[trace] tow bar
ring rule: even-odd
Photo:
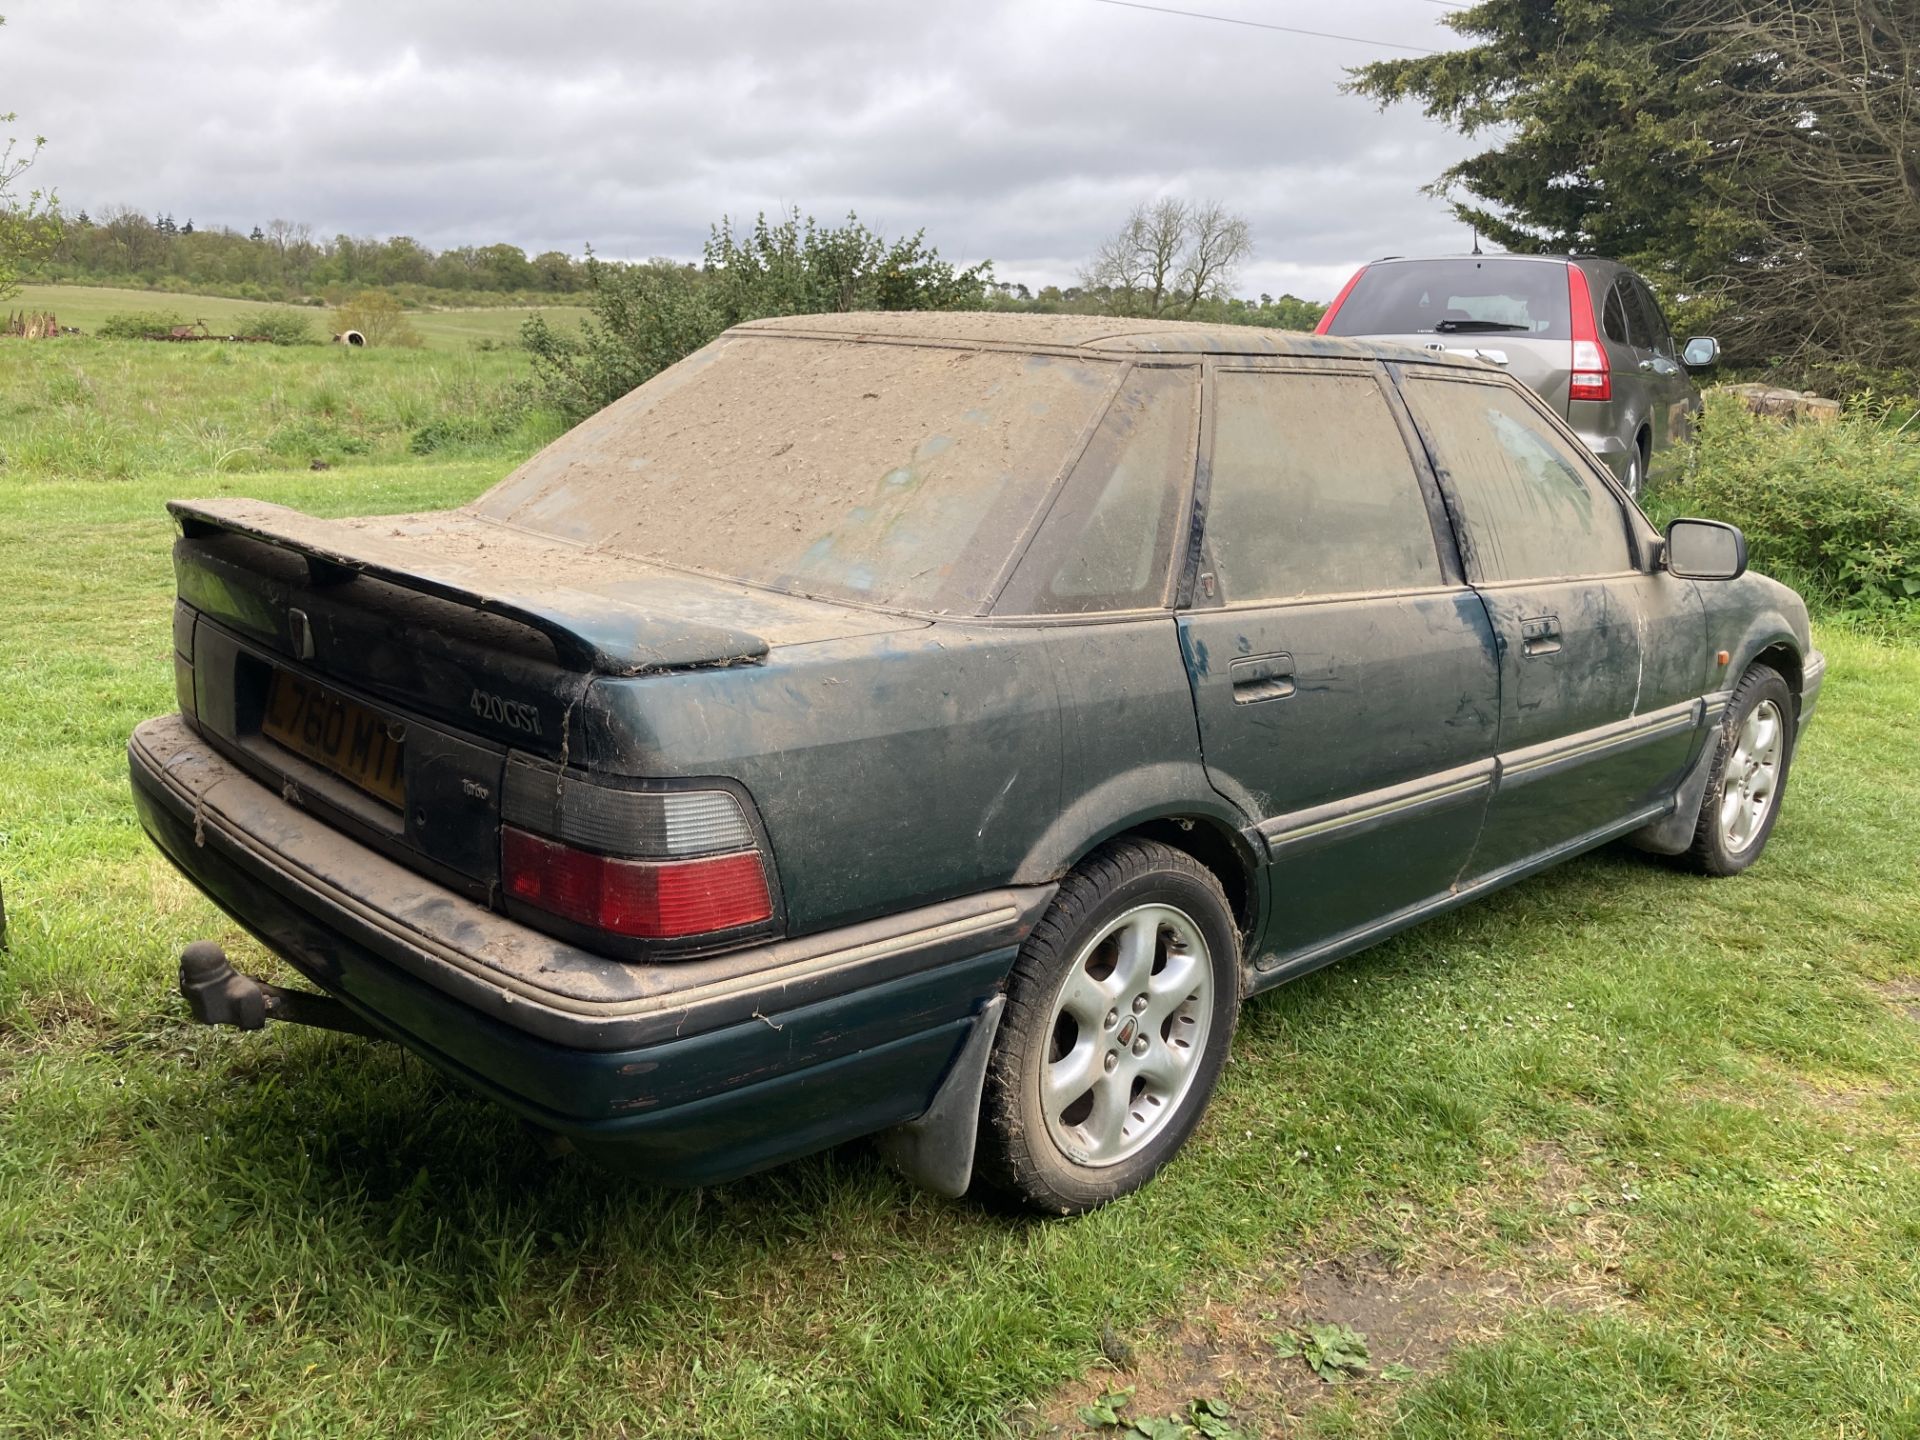
[[[180,954],[179,989],[197,1023],[259,1031],[270,1020],[380,1038],[386,1038],[342,1003],[325,995],[279,987],[233,969],[221,946],[208,940],[191,943]]]

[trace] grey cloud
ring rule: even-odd
[[[625,256],[696,256],[712,219],[793,204],[825,220],[852,210],[889,232],[921,228],[954,260],[992,258],[1002,279],[1063,283],[1136,200],[1160,193],[1222,197],[1251,217],[1258,247],[1241,288],[1328,296],[1355,262],[1375,254],[1461,246],[1459,228],[1418,188],[1463,152],[1460,142],[1407,108],[1385,113],[1337,91],[1343,68],[1386,51],[1073,1],[907,4],[878,0],[635,5],[433,0],[411,3],[158,4],[83,0],[61,6],[18,0],[0,37],[0,96],[50,142],[38,179],[57,184],[70,208],[121,203],[244,227],[278,216],[310,222],[317,233],[408,233],[433,246],[496,242]],[[1215,0],[1201,9],[1440,48],[1451,40],[1426,0],[1356,0],[1327,19],[1326,7]]]

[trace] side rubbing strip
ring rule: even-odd
[[[1337,838],[1343,839],[1423,814],[1478,800],[1491,788],[1495,767],[1490,759],[1264,821],[1259,828],[1272,852],[1297,853]]]
[[[1706,711],[1706,702],[1697,699],[1566,737],[1507,753],[1499,757],[1499,783],[1502,789],[1554,775],[1588,762],[1700,727]]]

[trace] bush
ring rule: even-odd
[[[319,343],[319,338],[313,327],[310,317],[291,307],[278,306],[251,314],[243,319],[235,333],[243,338],[267,341],[275,345],[287,346]]]
[[[368,346],[418,348],[424,342],[408,321],[399,302],[391,294],[369,290],[360,293],[339,308],[334,315],[335,332],[357,331],[364,336]]]
[[[173,328],[189,323],[184,317],[173,311],[143,311],[118,313],[105,317],[94,330],[96,337],[112,339],[165,339]]]
[[[991,276],[990,263],[959,270],[925,242],[923,231],[889,241],[850,214],[843,226],[822,226],[794,211],[772,223],[762,213],[750,231],[737,235],[725,217],[712,229],[699,269],[656,260],[639,266],[611,267],[589,255],[586,272],[591,318],[582,323],[578,339],[561,333],[536,314],[523,326],[522,341],[531,354],[542,400],[573,421],[590,415],[703,345],[732,325],[767,316],[862,310],[940,310],[980,308]]]
[[[1920,609],[1920,437],[1900,432],[1870,405],[1858,406],[1833,423],[1790,423],[1754,415],[1732,394],[1709,394],[1686,478],[1664,484],[1649,496],[1649,506],[1663,519],[1683,513],[1724,520],[1742,527],[1753,567],[1796,585],[1812,605],[1848,613]]]

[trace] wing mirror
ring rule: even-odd
[[[1743,533],[1737,527],[1721,522],[1702,519],[1676,519],[1669,524],[1665,533],[1665,564],[1669,572],[1680,578],[1699,580],[1732,580],[1743,574],[1747,567],[1747,549]]]
[[[1697,336],[1687,340],[1682,353],[1682,362],[1690,370],[1705,370],[1715,366],[1719,357],[1719,348],[1716,338]]]

